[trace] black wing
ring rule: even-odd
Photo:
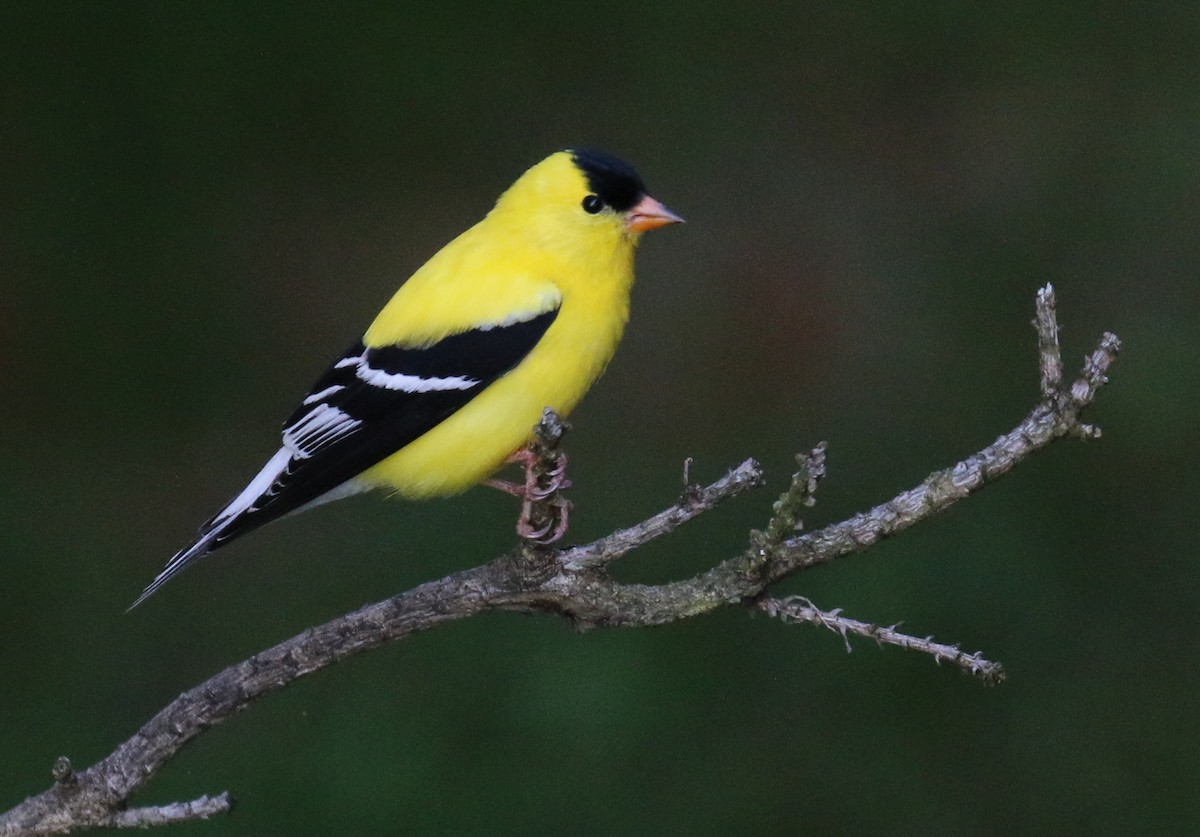
[[[557,308],[527,320],[456,334],[429,346],[369,348],[358,342],[317,381],[298,409],[286,420],[283,430],[284,449],[291,452],[286,464],[266,489],[244,510],[226,509],[208,525],[218,524],[236,514],[240,519],[222,527],[213,547],[319,498],[399,450],[456,412],[492,383],[517,365],[533,348],[557,316]]]
[[[531,351],[557,317],[557,308],[524,321],[501,324],[454,335],[428,346],[370,348],[358,342],[322,376],[283,427],[283,446],[243,491],[202,527],[196,540],[173,557],[129,609],[135,608],[187,565],[229,541],[325,495],[435,427],[519,363]]]

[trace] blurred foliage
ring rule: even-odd
[[[56,755],[92,764],[169,699],[224,666],[324,618],[502,552],[512,542],[513,503],[492,491],[413,506],[364,497],[271,527],[211,558],[129,617],[122,610],[176,547],[273,452],[278,423],[326,362],[353,339],[400,279],[482,212],[523,167],[568,144],[596,144],[634,161],[656,195],[691,222],[645,241],[630,333],[609,373],[576,414],[570,439],[578,540],[654,512],[676,494],[682,459],[703,479],[753,454],[771,469],[772,485],[622,562],[621,578],[668,579],[697,571],[738,549],[786,481],[792,453],[828,439],[830,472],[808,521],[817,526],[890,496],[1010,429],[1037,397],[1032,294],[1048,280],[1058,288],[1067,358],[1078,360],[1104,328],[1121,334],[1127,349],[1091,416],[1106,432],[1099,443],[1063,443],[930,525],[785,585],[824,606],[981,649],[1008,664],[1010,682],[993,690],[917,656],[860,643],[849,657],[834,636],[731,611],[658,631],[572,633],[552,620],[493,615],[414,638],[303,681],[203,737],[163,771],[138,802],[166,801],[229,789],[241,803],[233,817],[179,829],[194,834],[342,833],[817,834],[1194,833],[1198,830],[1200,575],[1194,556],[1200,317],[1200,8],[1193,3],[770,3],[494,4],[0,3],[0,438],[0,809],[45,786]]]

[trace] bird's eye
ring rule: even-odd
[[[582,207],[588,214],[598,214],[604,207],[604,203],[597,195],[589,194],[582,200]]]

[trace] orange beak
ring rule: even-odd
[[[685,223],[683,219],[669,210],[660,202],[646,194],[639,202],[625,213],[624,229],[628,232],[639,233],[676,223]]]

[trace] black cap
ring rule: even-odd
[[[646,192],[644,183],[635,170],[627,163],[605,152],[593,149],[579,148],[567,149],[577,166],[586,176],[589,188],[593,192],[610,207],[619,212],[623,212],[633,207]]]

